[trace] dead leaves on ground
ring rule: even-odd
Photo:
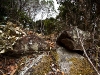
[[[16,62],[16,59],[8,58],[1,58],[0,63],[0,75],[9,75],[7,74],[11,75],[15,75],[14,74],[18,68],[18,66]]]

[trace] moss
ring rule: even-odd
[[[57,63],[57,62],[59,58],[58,54],[56,50],[52,50],[50,51],[52,58],[53,59],[55,59],[53,61]]]
[[[41,61],[42,62],[39,62],[37,66],[33,66],[34,71],[33,74],[34,75],[42,75],[46,74],[51,71],[51,66],[50,68],[51,64],[52,63],[56,63],[58,66],[57,62],[58,58],[58,55],[56,51],[51,50],[50,53],[50,55],[44,56]]]
[[[33,66],[33,68],[35,71],[34,70],[33,75],[44,75],[44,74],[49,72],[51,68],[50,69],[50,65],[52,61],[52,60],[50,56],[44,56],[41,61],[40,64],[39,62],[37,66]]]
[[[93,71],[94,72],[87,60],[83,58],[84,59],[72,58],[68,61],[70,61],[74,64],[71,65],[70,74],[71,75],[92,75]]]

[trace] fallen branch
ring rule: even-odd
[[[100,74],[92,62],[88,56],[84,47],[83,44],[82,40],[79,34],[79,32],[76,26],[77,34],[77,35],[81,44],[82,48],[84,52],[84,54],[89,62],[92,66],[98,75],[100,75]]]

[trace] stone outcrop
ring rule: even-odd
[[[58,61],[59,66],[61,71],[64,72],[64,75],[78,75],[76,74],[84,75],[89,74],[87,75],[92,75],[92,71],[93,71],[90,65],[84,57],[76,53],[71,53],[73,52],[66,51],[66,49],[60,47],[60,48],[57,49],[57,53],[59,58]]]
[[[13,50],[9,50],[2,55],[14,56],[19,55],[17,56],[30,54],[37,53],[43,53],[44,51],[48,51],[48,47],[49,48],[47,43],[41,38],[36,35],[37,34],[31,34],[33,35],[29,35],[25,36],[18,40],[16,42],[13,46]]]
[[[81,40],[83,44],[85,49],[87,50],[94,45],[92,44],[93,42],[92,38],[93,38],[90,32],[84,31],[81,30],[76,27],[71,27],[67,29],[60,33],[60,34],[57,38],[57,39],[56,43],[60,46],[65,48],[65,49],[73,52],[77,52],[82,53],[83,49],[81,44],[80,41]]]
[[[1,29],[0,32],[0,55],[3,55],[16,57],[16,56],[20,57],[21,55],[25,55],[35,53],[40,53],[44,51],[48,50],[48,45],[44,40],[43,38],[38,36],[39,35],[34,32],[30,30],[24,29],[19,25],[21,24],[15,24],[11,22],[8,21],[7,24],[2,26],[1,24],[0,29]]]

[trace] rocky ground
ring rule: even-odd
[[[84,55],[80,54],[80,51],[83,52],[82,48],[79,42],[79,38],[75,34],[77,34],[77,33],[74,28],[72,32],[68,30],[65,31],[69,33],[68,34],[67,37],[65,32],[63,38],[62,37],[63,32],[56,38],[57,37],[53,34],[47,36],[43,36],[40,34],[34,33],[31,31],[26,32],[20,37],[19,35],[19,39],[16,38],[14,39],[18,39],[14,42],[16,42],[13,46],[9,47],[9,45],[7,51],[3,52],[2,48],[0,51],[0,75],[97,75],[90,64],[89,63]],[[80,35],[81,37],[85,37],[83,38],[84,44],[84,48],[85,48],[88,55],[98,70],[100,69],[99,63],[100,61],[99,62],[100,55],[99,57],[100,50],[99,52],[99,47],[95,46],[96,47],[91,47],[92,45],[90,37],[89,33],[86,33],[80,30],[79,29]],[[5,34],[2,34],[0,37],[2,37],[2,39],[4,39],[6,38],[1,36],[4,36],[6,33],[8,36],[8,32],[5,32]],[[9,33],[10,36],[18,36],[14,34],[11,34]],[[12,38],[9,40],[5,42],[7,42],[12,41],[13,43]],[[60,44],[56,43],[57,40],[60,41]],[[1,40],[1,45],[4,45]],[[23,34],[23,30],[18,30],[22,32]],[[73,32],[74,32],[74,34],[73,36],[72,33]],[[60,37],[62,38],[59,39],[59,37]],[[69,38],[71,37],[72,39]],[[4,46],[3,48],[5,48]],[[85,35],[82,35],[83,34]],[[90,47],[92,48],[89,48]]]

